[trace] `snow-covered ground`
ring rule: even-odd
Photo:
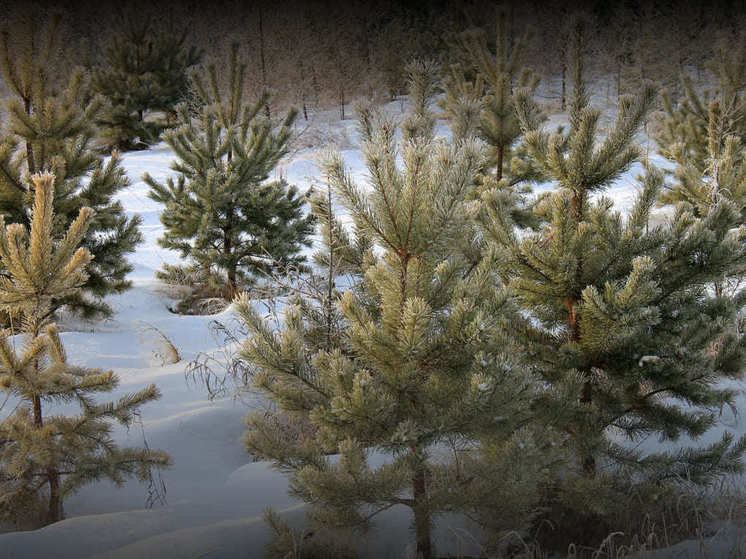
[[[122,445],[147,445],[170,452],[174,466],[157,474],[154,487],[132,481],[119,488],[105,482],[89,485],[65,501],[66,520],[37,531],[0,534],[0,559],[150,558],[261,557],[270,532],[260,516],[268,506],[282,511],[294,524],[303,521],[303,506],[287,494],[287,479],[264,463],[252,462],[240,441],[248,407],[263,405],[259,400],[226,398],[211,400],[204,386],[186,380],[185,366],[201,352],[219,351],[222,342],[211,334],[210,324],[214,319],[230,325],[232,318],[230,307],[218,316],[180,316],[167,310],[173,302],[154,278],[154,273],[165,262],[178,263],[178,255],[156,245],[163,228],[159,220],[160,206],[146,197],[147,187],[140,178],[146,171],[159,180],[169,176],[172,152],[163,144],[147,151],[124,154],[124,165],[133,183],[119,197],[129,214],[142,216],[144,241],[130,258],[135,268],[131,275],[133,286],[128,292],[107,299],[116,312],[109,321],[82,324],[68,323],[62,337],[71,361],[88,366],[111,368],[119,374],[122,383],[111,398],[155,382],[163,394],[161,399],[142,408],[141,424],[116,431],[116,441]],[[382,525],[363,544],[371,557],[402,557],[411,521],[406,510],[394,507],[381,520]],[[336,138],[353,176],[362,183],[365,177],[364,163],[356,145],[358,137],[353,119],[338,123],[331,112],[321,115],[314,128]],[[304,190],[320,179],[313,147],[296,151],[277,172]],[[454,517],[440,520],[438,551],[457,554],[474,546],[469,530]],[[633,177],[641,171],[638,165],[606,192],[623,211],[630,207],[637,188]],[[182,362],[163,366],[154,355],[160,340],[150,327],[156,327],[171,340],[182,356]],[[724,426],[740,434],[746,431],[742,418],[729,413],[724,416]],[[385,107],[393,114],[402,114],[398,101]],[[162,497],[150,508],[145,507],[149,497]],[[441,121],[437,133],[448,136],[447,128]],[[746,410],[746,402],[739,396],[739,407]],[[720,438],[713,431],[706,440]]]

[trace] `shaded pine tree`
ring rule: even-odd
[[[170,124],[175,116],[176,106],[187,98],[190,87],[188,69],[198,64],[202,57],[202,52],[194,46],[187,47],[188,29],[176,29],[173,23],[156,22],[151,14],[136,13],[132,10],[122,16],[122,23],[112,35],[104,53],[104,62],[93,70],[92,86],[94,91],[104,97],[107,103],[97,119],[102,138],[109,147],[123,150],[142,149],[158,142],[162,131]]]
[[[568,129],[550,135],[542,129],[527,132],[525,140],[530,155],[558,188],[533,207],[542,224],[537,232],[518,236],[491,192],[482,198],[491,217],[484,224],[502,258],[497,259],[502,279],[511,287],[526,318],[510,328],[547,386],[541,407],[564,430],[566,442],[577,457],[578,468],[590,479],[608,462],[662,480],[680,478],[703,483],[724,472],[740,471],[746,438],[735,442],[727,432],[718,443],[701,448],[645,455],[619,443],[619,434],[634,441],[651,433],[675,442],[682,434],[696,439],[716,423],[720,407],[732,402],[736,392],[718,385],[720,379],[738,377],[743,369],[744,339],[733,324],[745,293],[732,297],[716,296],[705,286],[720,275],[743,265],[746,252],[743,230],[734,229],[741,219],[732,203],[722,200],[699,219],[684,206],[663,226],[650,227],[647,219],[663,185],[663,174],[649,167],[634,207],[626,218],[613,211],[611,201],[601,195],[641,155],[633,140],[655,99],[655,90],[647,85],[635,98],[623,97],[617,119],[599,140],[599,111],[590,107],[583,79],[583,24],[574,24],[571,47],[574,80]]]
[[[439,89],[437,78],[440,66],[433,60],[412,60],[405,68],[408,84],[409,111],[401,126],[404,140],[419,138],[426,140],[433,140],[436,117],[431,107],[433,99]],[[364,113],[361,120],[367,134],[372,133],[372,129],[375,125],[375,120],[371,119],[373,107],[369,105],[363,108]]]
[[[7,106],[9,122],[0,139],[0,212],[8,222],[29,225],[34,192],[28,176],[38,171],[49,170],[56,175],[55,203],[57,235],[61,233],[85,205],[96,212],[82,243],[94,256],[83,288],[53,301],[52,310],[66,304],[85,316],[108,315],[112,310],[100,299],[105,295],[124,291],[131,285],[125,278],[132,267],[125,258],[140,241],[139,217],[128,218],[115,196],[130,184],[117,153],[107,160],[95,151],[95,121],[101,110],[100,98],[92,98],[87,77],[80,69],[68,77],[58,75],[60,30],[59,17],[46,17],[42,12],[30,9],[20,11],[18,17],[3,27],[0,44],[0,66],[11,93]]]
[[[531,116],[537,124],[543,119],[539,106],[531,101],[540,79],[524,63],[529,34],[525,34],[511,42],[506,11],[500,8],[497,17],[495,36],[495,51],[493,55],[486,37],[479,31],[467,31],[460,36],[462,62],[449,69],[445,79],[446,93],[442,105],[454,128],[457,138],[468,132],[475,134],[487,144],[489,152],[485,172],[497,181],[506,178],[511,185],[530,178],[532,174],[520,160],[520,156],[514,160],[514,152],[522,133],[515,107],[518,93],[522,93],[522,102],[526,112],[531,102]],[[475,103],[481,93],[481,104],[478,119],[474,116]],[[475,76],[473,80],[466,78],[472,71]]]
[[[270,460],[292,476],[292,492],[313,505],[312,519],[322,525],[364,527],[378,514],[397,505],[412,510],[417,554],[426,559],[436,556],[431,531],[436,515],[465,505],[461,502],[470,485],[470,476],[457,466],[462,462],[444,459],[446,443],[456,441],[457,455],[487,432],[500,441],[511,437],[526,418],[531,392],[529,378],[520,372],[506,338],[489,326],[511,312],[509,298],[492,290],[494,260],[485,257],[474,267],[463,255],[457,241],[468,221],[467,201],[483,159],[474,141],[453,145],[432,139],[432,115],[416,107],[403,127],[405,139],[397,143],[397,126],[372,110],[363,111],[361,123],[364,154],[370,178],[368,191],[354,184],[338,154],[324,163],[324,174],[360,232],[372,241],[374,249],[366,251],[357,274],[362,280],[342,293],[336,306],[343,323],[328,348],[310,336],[313,326],[296,303],[287,307],[282,327],[277,331],[243,298],[238,308],[250,331],[242,354],[259,368],[256,384],[283,412],[309,427],[305,436],[288,438],[270,415],[249,415],[248,447],[254,455]]]
[[[690,76],[682,76],[682,98],[674,99],[670,91],[664,93],[663,113],[656,139],[660,147],[660,154],[676,165],[671,175],[674,181],[662,194],[661,201],[666,204],[688,203],[697,215],[704,215],[723,198],[734,202],[746,219],[746,176],[744,172],[744,152],[746,141],[746,48],[743,44],[733,50],[721,44],[711,65],[716,86],[699,92]]]
[[[86,249],[79,247],[87,229],[94,220],[94,211],[84,206],[60,241],[55,241],[54,175],[47,173],[33,175],[34,199],[30,230],[20,224],[5,225],[0,217],[0,256],[8,273],[0,281],[0,306],[20,324],[23,342],[14,340],[11,331],[5,330],[0,337],[0,387],[21,405],[0,423],[0,510],[6,519],[12,519],[45,495],[48,501],[44,521],[52,524],[63,517],[63,499],[83,485],[105,478],[121,484],[128,475],[149,480],[150,468],[168,466],[169,458],[164,452],[134,448],[118,448],[111,439],[112,422],[130,426],[140,406],[160,397],[155,385],[122,397],[114,403],[98,404],[93,397],[98,393],[109,392],[117,387],[118,379],[113,372],[75,366],[68,362],[58,331],[49,318],[54,301],[74,292],[85,282],[87,266],[94,256]],[[46,405],[70,402],[80,404],[79,415],[44,414]]]
[[[197,79],[197,87],[205,102],[198,116],[192,116],[185,107],[181,112],[182,125],[165,133],[164,138],[178,158],[172,166],[178,177],[161,184],[146,173],[143,178],[151,188],[149,197],[165,205],[161,218],[166,230],[160,246],[177,250],[198,268],[219,275],[224,286],[222,295],[230,301],[244,287],[252,284],[260,275],[304,262],[300,251],[313,229],[313,217],[303,215],[304,196],[282,179],[267,181],[270,174],[287,151],[293,122],[298,112],[292,109],[277,128],[258,113],[266,103],[266,94],[251,105],[244,100],[245,63],[237,59],[237,46],[233,47],[229,67],[229,89],[226,95],[222,92],[214,63],[208,67],[209,90]]]
[[[477,30],[467,31],[458,36],[452,48],[458,55],[460,61],[449,68],[444,77],[445,94],[440,102],[444,115],[450,122],[454,140],[459,141],[469,138],[478,138],[485,143],[487,151],[484,167],[476,178],[480,191],[489,190],[500,193],[504,210],[510,214],[513,221],[522,228],[536,225],[531,209],[531,183],[543,179],[538,168],[531,164],[521,140],[523,133],[516,108],[518,102],[524,107],[524,117],[534,129],[546,118],[533,98],[540,79],[524,63],[529,36],[528,32],[512,41],[505,9],[498,9],[494,55],[485,34]]]
[[[740,212],[742,224],[746,217],[746,101],[743,96],[746,89],[746,47],[731,50],[721,42],[710,65],[716,83],[714,87],[699,93],[689,75],[682,77],[682,98],[674,102],[671,92],[664,93],[664,111],[660,119],[661,126],[656,137],[661,154],[675,165],[668,174],[670,179],[660,197],[660,205],[684,204],[698,217],[703,217],[723,200],[731,201]],[[743,270],[735,269],[713,283],[717,295],[729,287],[738,287]]]
[[[485,85],[482,76],[478,74],[473,81],[468,79],[461,65],[457,64],[451,64],[444,73],[443,84],[444,94],[439,104],[443,111],[443,115],[450,125],[454,140],[459,141],[478,136],[480,120],[482,114]]]
[[[322,248],[313,253],[313,266],[309,274],[303,274],[310,289],[299,293],[292,301],[300,307],[303,316],[308,325],[307,338],[313,337],[317,340],[312,344],[316,349],[329,351],[336,346],[341,337],[345,322],[337,304],[343,292],[357,289],[361,280],[360,272],[366,259],[370,257],[371,241],[364,231],[357,229],[351,236],[336,215],[335,210],[339,209],[331,185],[327,184],[326,191],[315,193],[311,199],[311,209],[318,227]]]

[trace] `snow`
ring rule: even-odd
[[[265,463],[252,462],[240,441],[248,408],[264,405],[255,397],[210,399],[205,386],[186,380],[185,366],[201,352],[221,351],[222,340],[211,334],[210,324],[216,320],[230,326],[234,316],[231,308],[213,316],[182,316],[169,312],[172,301],[153,275],[164,263],[180,263],[179,254],[159,247],[156,240],[164,231],[159,219],[161,206],[147,197],[148,187],[140,178],[145,171],[160,181],[171,175],[172,152],[163,143],[149,150],[124,154],[123,162],[132,184],[118,195],[128,214],[141,216],[144,241],[131,256],[133,289],[107,299],[115,311],[110,321],[87,323],[64,320],[62,338],[71,361],[86,366],[115,369],[122,382],[110,398],[156,383],[163,395],[160,400],[142,407],[141,424],[115,431],[115,441],[122,445],[147,445],[170,452],[174,467],[157,473],[156,482],[162,481],[166,497],[147,508],[149,486],[131,480],[119,488],[106,481],[87,486],[65,501],[66,520],[33,532],[12,532],[0,535],[0,557],[11,559],[77,559],[223,557],[260,557],[270,534],[261,514],[271,506],[295,526],[302,524],[304,507],[288,493],[287,478]],[[396,506],[382,515],[375,530],[357,543],[369,557],[405,557],[411,521],[408,510]],[[333,110],[321,115],[314,126],[341,140],[342,154],[354,179],[363,185],[366,173],[363,158],[355,143],[359,140],[354,118],[339,124]],[[297,150],[276,172],[303,191],[321,181],[317,165],[318,151],[310,147]],[[457,517],[440,517],[436,534],[438,552],[455,554],[474,552],[473,529]],[[642,169],[637,165],[605,193],[624,211],[629,209],[638,188],[633,178]],[[159,329],[177,347],[183,361],[162,366],[154,356],[161,341],[149,326]],[[746,432],[742,417],[728,413],[722,424],[739,434]],[[386,111],[400,116],[402,107],[396,102],[386,105]],[[441,120],[436,133],[448,139],[448,129]],[[707,441],[719,439],[718,429],[706,435]],[[738,408],[746,408],[743,396],[738,397]],[[537,193],[552,187],[540,184]],[[9,404],[0,415],[11,412]]]

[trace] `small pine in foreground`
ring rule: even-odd
[[[0,337],[0,389],[21,402],[15,412],[0,423],[0,517],[18,523],[31,520],[46,498],[46,511],[34,520],[51,524],[63,518],[63,499],[84,485],[105,478],[119,484],[129,475],[147,481],[152,467],[166,467],[169,463],[169,456],[161,451],[137,448],[118,448],[111,439],[112,421],[128,427],[133,421],[141,405],[160,398],[155,385],[122,397],[115,402],[100,404],[93,399],[97,393],[110,392],[119,384],[114,372],[75,366],[68,362],[57,328],[49,319],[53,300],[75,292],[86,279],[86,267],[93,258],[88,249],[78,247],[95,215],[92,209],[83,207],[61,241],[55,242],[53,234],[54,175],[45,173],[32,176],[35,193],[30,232],[20,224],[5,225],[0,217],[0,255],[8,275],[0,279],[0,305],[21,327],[21,339],[15,340],[12,331],[5,330]],[[45,414],[46,405],[73,403],[80,405],[79,415]]]
[[[526,415],[532,394],[530,376],[521,372],[505,339],[488,326],[511,309],[505,294],[493,291],[492,260],[485,258],[475,267],[462,255],[457,240],[469,218],[466,203],[474,186],[474,178],[483,163],[476,141],[451,145],[432,139],[432,116],[426,102],[417,106],[403,126],[404,140],[398,143],[394,124],[372,110],[362,111],[363,150],[370,177],[369,192],[353,183],[338,154],[325,161],[324,172],[336,195],[354,219],[355,229],[381,251],[367,250],[361,260],[355,257],[348,237],[326,225],[327,249],[345,257],[344,267],[358,266],[352,286],[332,298],[331,339],[317,336],[316,321],[308,320],[303,304],[289,304],[281,329],[275,332],[245,297],[237,305],[250,334],[241,354],[260,369],[254,384],[278,405],[279,414],[250,414],[246,441],[252,454],[268,459],[290,474],[294,494],[313,505],[312,519],[321,526],[363,528],[376,516],[396,506],[411,510],[417,554],[424,559],[437,557],[432,529],[438,514],[468,508],[466,496],[482,486],[472,481],[477,470],[468,467],[479,453],[477,442],[484,435],[499,445],[514,437]],[[529,463],[520,463],[521,472],[490,488],[496,500],[511,494],[512,484],[534,470]],[[525,518],[519,512],[503,519],[508,530],[520,527]]]

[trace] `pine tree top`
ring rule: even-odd
[[[551,133],[536,128],[533,110],[524,97],[516,107],[525,133],[525,145],[544,173],[561,187],[580,195],[602,191],[623,174],[641,154],[635,143],[635,137],[644,120],[653,108],[657,97],[657,89],[651,82],[645,82],[637,96],[626,96],[621,98],[616,119],[607,132],[604,139],[599,141],[599,119],[602,113],[590,106],[583,67],[584,51],[584,20],[577,20],[573,28],[571,47],[574,82],[570,106],[570,125],[568,129]]]
[[[0,303],[12,314],[20,313],[28,317],[41,312],[43,317],[49,312],[53,299],[67,296],[79,288],[87,278],[85,269],[93,257],[86,248],[78,248],[95,214],[92,209],[85,207],[81,209],[78,216],[69,227],[63,239],[54,243],[54,174],[47,172],[33,174],[34,196],[30,232],[21,224],[6,225],[0,216],[0,257],[9,275],[0,278]],[[26,236],[30,237],[30,244],[24,247]]]

